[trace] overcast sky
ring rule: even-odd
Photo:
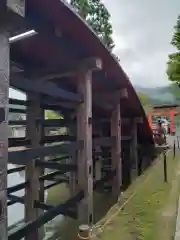
[[[114,40],[116,45],[115,49],[115,53],[119,56],[121,65],[128,74],[133,84],[136,84],[149,87],[160,86],[168,84],[168,80],[165,72],[166,70],[166,63],[168,58],[168,54],[174,50],[170,44],[170,42],[172,37],[173,29],[177,19],[178,14],[180,14],[180,0],[102,0],[111,14],[111,19],[114,32]]]

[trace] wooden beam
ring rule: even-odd
[[[125,88],[118,90],[118,94],[116,93],[115,95],[115,92],[111,91],[104,93],[98,93],[93,95],[93,98],[94,102],[101,102],[105,105],[104,103],[106,103],[112,106],[110,107],[113,108],[112,102],[113,103],[117,103],[115,102],[119,103],[121,99],[127,98],[128,97],[128,93],[126,88]],[[112,103],[111,104],[109,103],[108,102],[108,101]],[[116,95],[116,97],[113,96]]]
[[[137,117],[134,119],[135,123],[139,124],[143,124],[144,122],[144,121],[143,117]]]
[[[77,70],[80,69],[86,70],[89,71],[94,71],[98,70],[98,71],[102,70],[103,64],[101,59],[97,57],[92,57],[90,58],[84,59],[79,63],[77,65]]]
[[[30,222],[27,224],[25,224],[18,229],[18,230],[16,229],[9,234],[8,236],[8,240],[21,239],[26,235],[33,231],[37,230],[37,229],[57,216],[61,214],[66,215],[67,211],[70,207],[74,205],[82,199],[84,195],[82,191],[77,194],[77,195],[70,199],[65,202],[66,203],[60,204],[58,205],[46,212],[40,216],[34,221]]]
[[[44,166],[46,168],[60,170],[62,170],[62,172],[67,173],[65,172],[75,171],[77,170],[77,166],[76,165],[68,164],[63,164],[51,161],[47,160],[49,161],[46,161],[36,160],[36,166]]]
[[[81,102],[83,101],[83,99],[81,95],[76,93],[70,92],[60,88],[55,84],[51,82],[45,83],[40,82],[36,81],[36,82],[29,80],[25,78],[23,80],[17,77],[11,79],[11,86],[22,90],[26,92],[30,91],[36,93],[44,94],[50,96],[54,98],[57,98],[68,101]]]
[[[92,149],[92,121],[91,123],[92,115],[92,71],[88,71],[87,69],[80,69],[78,77],[78,92],[84,96],[84,102],[79,105],[77,109],[77,139],[84,141],[84,148],[80,151],[78,151],[78,174],[77,172],[78,186],[77,185],[78,191],[84,190],[85,199],[79,204],[78,209],[78,214],[79,222],[82,223],[92,225],[93,223],[93,172]]]
[[[46,74],[44,75],[41,73],[34,75],[29,75],[28,77],[34,82],[38,81],[42,82],[50,80],[63,78],[70,77],[77,77],[78,71],[78,69],[82,68],[91,70],[93,71],[102,70],[102,61],[101,59],[96,57],[91,57],[93,58],[86,58],[82,60],[76,62],[76,63],[73,69],[69,70],[69,72],[58,72],[51,74]]]
[[[96,146],[97,146],[112,147],[115,143],[115,137],[100,137],[102,138],[97,138],[93,139],[93,145]]]
[[[43,212],[39,209],[35,209],[34,206],[34,202],[40,200],[40,191],[42,191],[40,184],[39,178],[41,174],[42,173],[41,168],[36,167],[36,160],[34,159],[29,160],[29,161],[25,158],[26,159],[25,178],[28,183],[29,181],[29,186],[25,188],[25,222],[28,223],[29,221],[33,221]],[[27,98],[31,103],[31,104],[27,106],[27,137],[30,141],[30,146],[33,150],[39,147],[40,147],[40,142],[42,135],[42,128],[36,124],[36,119],[39,118],[43,118],[43,111],[40,107],[41,98],[40,95],[32,93],[28,93]],[[31,233],[26,236],[25,240],[35,239],[39,240],[43,239],[42,232],[41,234],[39,230]],[[40,157],[37,154],[36,157]]]
[[[137,123],[134,121],[132,121],[131,128],[131,133],[132,137],[131,144],[130,156],[131,164],[131,180],[132,180],[136,177],[138,176],[138,150],[137,133]]]
[[[120,99],[127,98],[128,98],[128,92],[127,88],[124,88],[119,90],[120,98]]]
[[[29,76],[32,81],[40,81],[42,82],[51,80],[55,79],[59,79],[68,77],[72,77],[76,76],[76,71],[72,71],[68,72],[60,73],[56,72],[58,73],[48,74],[44,74],[42,77],[42,74],[34,75],[36,76],[31,75]]]
[[[112,147],[111,155],[112,159],[112,171],[115,171],[115,175],[112,182],[112,190],[113,194],[117,199],[120,193],[120,189],[122,184],[122,168],[121,149],[121,128],[120,119],[121,121],[120,114],[120,103],[117,103],[112,113],[111,122],[111,137],[114,137],[115,139],[115,143]]]
[[[83,145],[83,143],[81,140],[80,142],[70,143],[72,144],[66,143],[58,145],[41,147],[35,148],[34,149],[30,148],[22,150],[18,150],[16,151],[12,150],[8,152],[8,162],[13,164],[22,165],[26,165],[28,161],[30,161],[33,159],[37,158],[37,156],[41,158],[42,157],[53,155],[58,155],[60,151],[62,155],[63,154],[69,154],[70,156],[74,156],[74,155],[78,149],[82,149]],[[25,160],[26,158],[26,162]]]
[[[133,121],[137,123],[142,124],[144,123],[144,119],[142,117],[138,117],[130,118],[121,117],[121,121],[120,119],[121,124],[125,125],[126,124],[131,124],[132,122]],[[100,119],[96,118],[93,118],[93,124],[99,124],[106,123],[110,123],[110,119],[106,118],[98,118]]]

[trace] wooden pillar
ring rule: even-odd
[[[82,94],[84,100],[77,108],[77,141],[83,141],[83,146],[82,150],[78,151],[77,156],[77,164],[78,168],[77,175],[77,191],[84,190],[84,199],[80,203],[78,207],[78,218],[79,222],[83,224],[87,224],[91,226],[93,223],[93,172],[92,149],[92,72],[95,70],[102,69],[102,63],[100,59],[94,58],[84,60],[79,69],[77,74],[78,78],[78,87],[77,89],[80,94]]]
[[[92,225],[93,221],[93,173],[92,150],[92,72],[84,70],[80,72],[78,80],[78,92],[84,96],[84,102],[79,105],[77,112],[77,140],[83,140],[84,146],[82,150],[78,152],[78,190],[84,190],[85,196],[79,205],[78,214],[79,212],[79,220],[81,223],[88,224]]]
[[[26,179],[29,183],[30,184],[26,187],[25,194],[25,220],[26,222],[34,220],[42,213],[42,210],[34,208],[34,200],[38,200],[43,196],[44,199],[44,193],[43,188],[40,189],[40,185],[39,178],[42,173],[42,169],[40,167],[36,167],[35,164],[35,159],[30,160],[32,161],[27,161],[26,170]],[[30,93],[27,94],[27,99],[30,103],[27,108],[27,138],[30,139],[31,143],[32,144],[28,147],[35,148],[36,148],[40,146],[40,142],[42,133],[42,129],[40,125],[38,124],[37,120],[43,118],[43,111],[40,107],[40,98],[41,97],[36,94]],[[34,229],[33,233],[29,234],[30,235],[25,238],[28,240],[32,239],[34,240],[38,240],[43,238],[42,233],[40,235],[40,231]]]
[[[77,174],[73,171],[68,174],[69,178],[69,187],[70,197],[71,197],[75,196],[76,192],[76,186],[77,178]],[[77,128],[76,130],[76,127],[72,126],[69,126],[69,134],[73,136],[76,136],[77,133],[76,132]],[[69,157],[69,158],[67,162],[70,164],[77,164],[77,160],[76,156],[73,156]]]
[[[112,184],[112,192],[115,197],[118,197],[120,193],[120,189],[122,184],[122,168],[121,149],[121,127],[120,108],[120,103],[116,103],[115,107],[112,113],[111,122],[111,136],[115,138],[115,143],[113,147],[112,148],[111,154],[112,160],[112,168],[113,172],[115,169],[115,175]]]
[[[4,240],[8,239],[7,234],[7,173],[8,151],[8,103],[9,99],[8,95],[9,89],[9,76],[10,62],[9,49],[10,49],[8,36],[9,37],[8,33],[3,25],[1,25],[1,15],[0,17],[0,239]],[[1,3],[0,6],[1,8]],[[1,10],[0,13],[1,14]]]
[[[131,143],[131,150],[130,148],[131,154],[131,180],[132,180],[136,177],[138,176],[138,153],[137,144],[138,146],[137,139],[137,124],[135,120],[133,118],[132,122],[131,127],[132,125],[132,130],[131,134],[132,138]]]

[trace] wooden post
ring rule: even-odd
[[[76,186],[77,178],[77,174],[73,171],[68,174],[69,178],[69,189],[70,195],[71,197],[75,196],[76,192]],[[69,156],[68,163],[71,164],[77,164],[77,157],[75,156],[71,156],[70,158]],[[69,129],[70,133],[72,136],[76,136],[76,131],[77,129],[70,126]]]
[[[9,99],[8,95],[9,89],[9,76],[10,62],[9,49],[10,51],[9,41],[8,37],[9,37],[8,33],[6,29],[2,24],[1,26],[1,15],[0,17],[0,239],[6,240],[8,239],[7,232],[7,173],[8,151],[8,131],[7,133],[8,127],[8,103]],[[0,6],[1,8],[1,3]]]
[[[175,160],[176,154],[176,141],[174,139],[173,150],[173,157]]]
[[[163,160],[164,163],[163,165],[164,167],[164,182],[167,182],[167,160],[166,153],[164,150],[163,155],[164,160],[163,158],[164,162]]]
[[[84,142],[84,146],[82,150],[78,152],[78,190],[84,190],[85,196],[79,205],[79,222],[87,224],[92,225],[93,221],[93,174],[92,151],[92,96],[92,71],[81,71],[81,74],[79,74],[78,92],[84,96],[84,102],[78,106],[77,115],[77,140],[81,140]]]
[[[84,190],[84,199],[80,203],[78,207],[78,218],[79,222],[83,224],[88,224],[90,227],[93,223],[93,172],[92,149],[92,72],[95,70],[102,69],[102,63],[100,59],[96,58],[91,58],[83,62],[78,70],[78,75],[77,73],[78,81],[78,86],[77,91],[82,95],[84,100],[77,108],[77,141],[83,141],[83,149],[78,151],[77,156],[77,167],[78,165],[77,178],[78,183],[77,186],[77,191]]]
[[[135,120],[133,118],[132,125],[132,132],[131,149],[131,180],[132,180],[136,177],[138,176],[138,152],[137,145],[138,147],[137,138],[137,124]]]
[[[177,142],[178,150],[180,147],[179,140],[179,136],[177,136]]]
[[[39,200],[42,195],[44,196],[44,194],[43,187],[41,190],[40,185],[39,178],[42,173],[42,169],[40,167],[36,167],[35,164],[35,159],[31,159],[33,160],[27,162],[25,173],[26,173],[26,179],[29,183],[25,190],[25,220],[26,222],[34,220],[42,213],[42,210],[34,208],[34,202],[35,200]],[[41,145],[40,144],[41,137],[42,131],[41,127],[38,123],[37,125],[37,120],[43,117],[43,111],[40,107],[40,97],[36,94],[28,93],[27,95],[27,99],[30,103],[27,107],[27,138],[30,139],[31,143],[31,148],[36,148]],[[42,233],[42,231],[40,235],[40,231],[36,230],[35,230],[25,238],[28,240],[32,239],[37,240],[39,240],[43,238]]]
[[[120,103],[116,103],[115,107],[112,113],[111,122],[111,136],[115,138],[115,142],[111,152],[112,162],[112,171],[115,171],[115,175],[112,184],[112,191],[114,196],[117,197],[118,197],[120,192],[120,188],[122,184],[122,168],[121,149],[121,127],[120,108]]]
[[[79,226],[78,239],[85,240],[86,239],[87,240],[91,240],[90,229],[91,228],[87,225],[81,225]]]

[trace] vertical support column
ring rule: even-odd
[[[76,188],[77,174],[73,171],[68,174],[69,176],[69,187],[70,195],[71,197],[75,196],[76,192]],[[76,156],[71,156],[70,158],[69,156],[68,163],[71,164],[77,164],[77,161]],[[70,135],[75,136],[76,136],[76,131],[77,129],[73,126],[69,126]]]
[[[120,108],[120,103],[116,103],[116,105],[112,113],[111,122],[111,136],[115,138],[115,143],[113,147],[112,148],[111,154],[112,160],[112,170],[115,170],[116,172],[113,180],[112,187],[112,191],[115,197],[118,197],[120,192],[120,188],[122,184],[122,168],[121,149],[121,127]]]
[[[92,225],[93,221],[93,173],[92,150],[92,71],[87,70],[83,70],[79,72],[78,83],[78,92],[84,96],[84,102],[79,105],[77,111],[77,140],[83,140],[84,146],[82,150],[78,152],[78,190],[84,190],[85,197],[84,198],[79,205],[78,214],[79,212],[79,221],[84,224]]]
[[[8,36],[8,32],[5,27],[1,24],[1,18],[0,21],[0,239],[4,240],[8,239],[7,232],[7,173],[8,151],[8,131],[7,133],[8,127],[8,103],[9,99],[8,95],[9,89],[9,74],[10,56],[9,49],[10,49]],[[1,8],[1,3],[0,6]]]
[[[138,176],[138,153],[137,144],[138,146],[137,139],[137,124],[134,118],[132,121],[132,131],[131,135],[132,133],[131,148],[131,180],[132,180],[136,177]]]
[[[26,169],[26,179],[29,183],[30,184],[26,187],[25,194],[25,220],[26,222],[34,220],[39,216],[42,211],[43,210],[35,209],[34,206],[34,201],[40,199],[40,194],[42,199],[42,191],[41,193],[39,178],[41,174],[41,168],[35,166],[35,159],[31,159],[33,160],[27,162]],[[41,145],[40,144],[40,143],[42,131],[41,125],[37,124],[37,119],[42,119],[43,115],[43,111],[40,107],[40,98],[41,97],[36,94],[30,93],[27,94],[27,99],[30,103],[27,108],[27,138],[30,139],[31,143],[31,148],[36,148]],[[26,240],[32,240],[30,239],[37,240],[44,238],[42,237],[44,236],[40,235],[38,230],[34,230],[33,233],[29,234],[26,238]]]

